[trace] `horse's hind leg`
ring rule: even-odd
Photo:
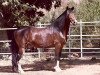
[[[12,54],[12,68],[13,72],[15,72],[19,69],[17,69],[18,67],[17,60],[18,54],[19,53],[15,52],[13,53]]]
[[[19,48],[19,51],[17,59],[18,69],[19,74],[20,73],[24,73],[23,69],[22,68],[20,63],[19,62],[22,57],[24,52],[25,52],[25,48]]]

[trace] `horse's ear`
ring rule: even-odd
[[[72,7],[71,10],[74,10],[74,7]]]
[[[70,8],[67,6],[66,9],[67,10]]]

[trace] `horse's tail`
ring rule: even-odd
[[[9,30],[8,32],[7,30],[8,39],[11,40],[10,47],[12,55],[12,68],[14,71],[14,67],[18,66],[16,65],[17,63],[18,50],[18,47],[14,37],[14,34],[15,30]]]

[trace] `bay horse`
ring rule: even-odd
[[[13,66],[13,70],[15,70],[16,67],[17,69],[17,71],[23,73],[24,71],[22,69],[20,63],[19,65],[19,61],[22,57],[25,51],[25,46],[26,48],[27,44],[30,44],[34,46],[32,47],[41,48],[48,48],[53,47],[55,48],[55,52],[56,66],[54,67],[55,71],[59,71],[61,70],[59,66],[59,62],[61,54],[62,49],[65,44],[67,40],[67,35],[69,30],[70,24],[71,23],[76,23],[77,21],[73,11],[74,11],[74,7],[71,8],[67,7],[65,11],[53,22],[51,24],[44,28],[37,28],[32,26],[25,28],[20,29],[15,31],[14,33],[14,37],[16,42],[19,49],[20,50],[14,51],[17,52],[13,54],[13,58],[12,62]]]

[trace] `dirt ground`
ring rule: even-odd
[[[54,61],[55,60],[49,61],[44,60],[46,61],[36,61],[32,63],[27,63],[29,62],[24,63],[24,65],[22,65],[23,68],[25,72],[25,73],[20,75],[99,75],[100,75],[100,59],[95,60],[85,59],[79,59],[75,60],[62,60],[61,59],[60,66],[62,70],[61,72],[55,72],[53,68],[55,64]],[[8,61],[0,61],[0,75],[19,75],[21,74],[16,73],[12,72],[11,68],[11,64],[10,64],[11,62],[8,63],[9,59]],[[3,64],[5,65],[2,65]]]

